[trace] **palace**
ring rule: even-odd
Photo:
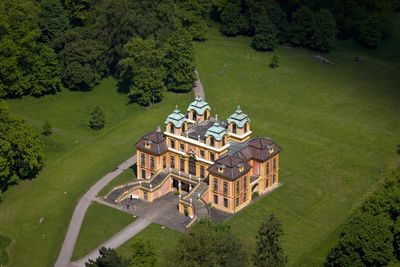
[[[172,191],[176,191],[179,196],[178,206],[180,212],[192,217],[199,216],[204,207],[210,207],[229,213],[234,213],[245,207],[250,203],[253,194],[262,194],[272,190],[279,185],[279,159],[280,147],[269,138],[259,137],[251,138],[251,126],[250,119],[238,106],[235,112],[224,121],[211,116],[211,107],[200,97],[190,104],[183,115],[177,107],[165,120],[165,132],[158,129],[143,136],[136,144],[137,152],[137,181],[115,200],[120,201],[133,196],[147,201],[151,201]]]

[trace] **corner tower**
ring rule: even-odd
[[[187,120],[185,116],[180,111],[177,106],[176,106],[173,112],[167,118],[165,122],[166,126],[166,131],[173,134],[177,134],[179,135],[187,130]]]
[[[243,113],[239,106],[238,106],[235,112],[227,118],[229,135],[230,139],[238,142],[242,142],[246,141],[250,138],[250,134],[252,133],[250,129],[250,119],[247,114]]]

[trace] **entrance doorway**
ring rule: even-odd
[[[189,157],[189,174],[196,176],[196,159],[193,157]]]

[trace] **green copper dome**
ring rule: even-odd
[[[244,114],[240,108],[240,106],[238,106],[235,112],[231,115],[229,117],[227,120],[228,123],[235,123],[238,127],[243,128],[246,123],[251,121],[250,120],[249,117],[245,113]]]
[[[187,121],[185,115],[181,114],[180,111],[176,105],[176,107],[173,112],[173,113],[168,116],[165,122],[165,124],[172,123],[175,127],[180,128],[182,127],[183,122]]]
[[[205,102],[203,98],[199,97],[196,97],[196,100],[191,103],[187,109],[187,111],[191,111],[192,110],[196,111],[197,114],[202,115],[203,115],[206,109],[211,110],[211,109],[207,102]]]
[[[223,138],[226,133],[226,129],[222,126],[221,125],[217,120],[207,131],[205,135],[205,137],[212,136],[217,140],[219,141],[223,139]]]

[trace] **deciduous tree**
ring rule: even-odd
[[[121,78],[128,83],[129,90],[128,94],[132,102],[136,102],[141,105],[148,105],[153,102],[158,102],[162,99],[165,88],[165,84],[164,82],[166,75],[163,58],[164,55],[162,50],[156,47],[156,43],[152,40],[144,40],[139,37],[134,37],[124,46],[126,56],[120,63],[122,70]]]
[[[157,260],[157,256],[154,251],[154,245],[151,240],[140,238],[136,239],[135,238],[130,247],[131,255],[129,259],[129,265],[133,267],[133,266],[138,267],[152,267],[156,265]]]
[[[36,132],[23,120],[14,116],[10,113],[6,104],[4,101],[0,101],[0,191],[6,191],[9,185],[18,183],[18,179],[30,179],[35,177],[41,169],[43,165],[44,154],[43,150],[43,146]]]
[[[322,51],[327,51],[331,50],[334,45],[336,33],[337,33],[335,20],[332,15],[329,11],[325,9],[321,9],[321,10],[314,14],[314,20],[315,26],[313,34],[310,41],[310,46],[315,49]]]
[[[89,261],[85,263],[86,267],[128,267],[128,265],[126,261],[120,258],[116,251],[113,249],[102,247],[99,250],[99,252],[100,256],[96,258],[96,260],[89,259]]]
[[[266,16],[261,20],[257,26],[256,31],[256,33],[253,39],[253,43],[252,43],[254,48],[261,51],[273,51],[278,45],[278,41],[277,32],[275,27],[272,23],[270,19]]]
[[[52,133],[52,127],[50,123],[48,123],[50,122],[46,120],[43,125],[42,128],[42,134],[46,136],[50,136]]]
[[[217,266],[236,267],[243,266],[245,261],[245,256],[241,250],[241,246],[238,240],[231,232],[227,225],[219,224],[213,224],[207,220],[202,220],[190,229],[189,233],[183,236],[176,247],[172,257],[173,266],[186,266],[190,267],[201,266]]]
[[[165,57],[166,79],[165,78],[166,85],[168,90],[178,92],[188,92],[192,90],[194,81],[196,77],[195,72],[195,61],[194,50],[191,38],[189,34],[186,31],[183,30],[172,33],[167,42],[167,45]]]
[[[393,235],[389,228],[391,223],[387,217],[381,216],[374,216],[368,213],[364,213],[355,217],[347,223],[343,231],[340,236],[338,244],[329,252],[325,265],[326,266],[384,266],[389,262],[393,254]]]
[[[88,122],[89,127],[95,130],[99,130],[105,127],[105,116],[103,112],[100,107],[96,105],[91,113],[90,118]]]

